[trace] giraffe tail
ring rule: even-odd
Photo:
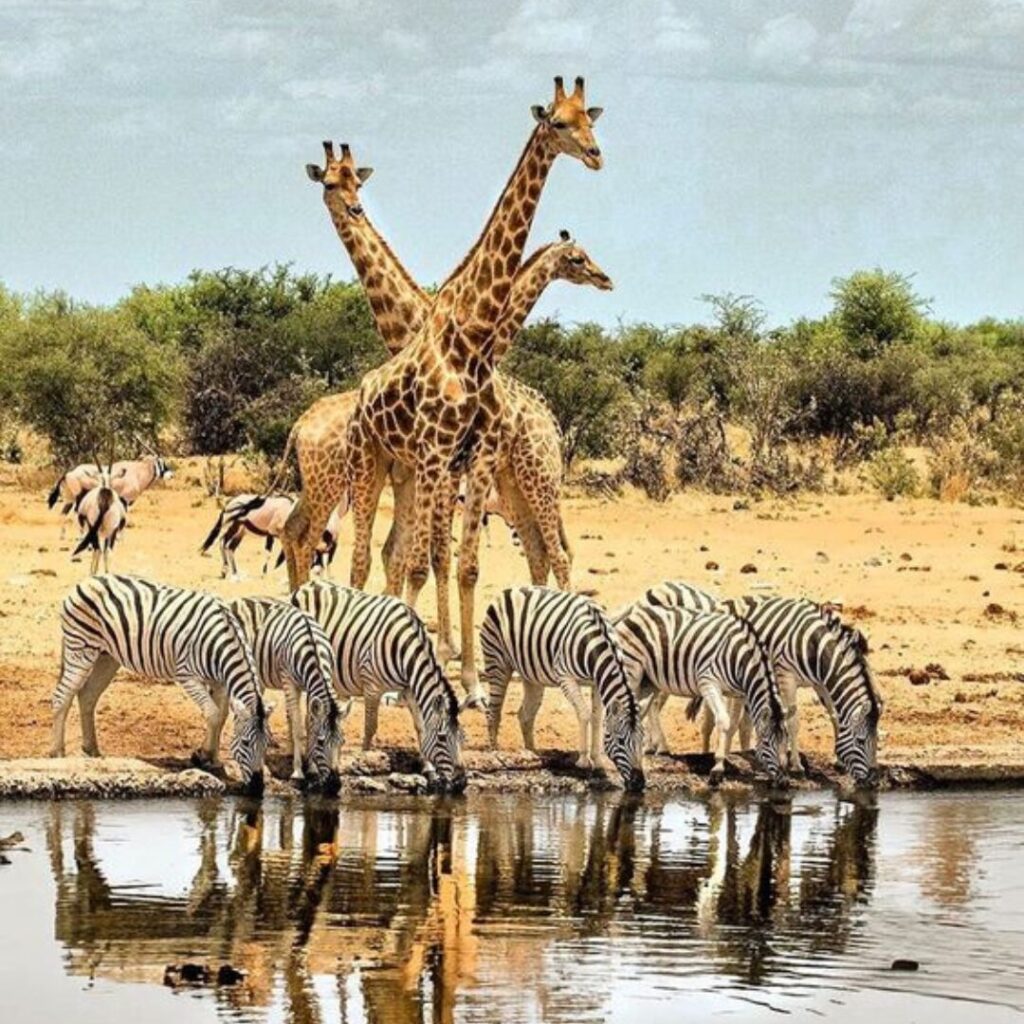
[[[267,493],[272,494],[278,492],[287,477],[290,457],[294,449],[298,425],[296,422],[291,429],[288,435],[285,448],[277,464],[274,475]],[[302,486],[300,477],[299,484],[300,491]]]

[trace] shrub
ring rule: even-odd
[[[920,485],[919,475],[913,464],[899,446],[893,444],[876,452],[868,461],[867,470],[870,481],[887,500],[891,501],[898,497],[913,497],[918,493]]]

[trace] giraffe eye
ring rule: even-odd
[[[574,255],[569,258],[569,262],[577,266],[582,266],[585,262],[583,257],[579,255]]]
[[[563,121],[559,120],[552,120],[550,123],[551,127],[556,130],[562,130],[567,127],[567,123]]]

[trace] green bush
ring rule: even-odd
[[[868,461],[867,470],[870,481],[887,500],[891,501],[898,497],[913,497],[918,493],[920,486],[919,474],[911,461],[897,445],[891,445],[875,453]]]

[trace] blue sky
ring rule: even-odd
[[[556,164],[535,223],[531,247],[567,227],[617,282],[612,294],[554,285],[539,308],[571,319],[687,321],[705,317],[701,293],[729,291],[757,295],[774,323],[825,310],[831,277],[874,264],[912,274],[938,315],[954,320],[1021,315],[1024,226],[1024,0],[632,0],[628,2],[379,0],[209,0],[0,0],[0,280],[19,290],[60,287],[88,300],[111,301],[135,282],[178,281],[192,268],[293,261],[298,268],[351,276],[351,269],[303,165],[320,157],[320,138],[350,141],[358,160],[377,171],[363,192],[366,207],[419,281],[441,280],[474,239],[531,130],[530,105],[549,101],[552,75],[587,75],[588,102],[606,108],[597,130],[607,163],[597,175],[566,159]]]

